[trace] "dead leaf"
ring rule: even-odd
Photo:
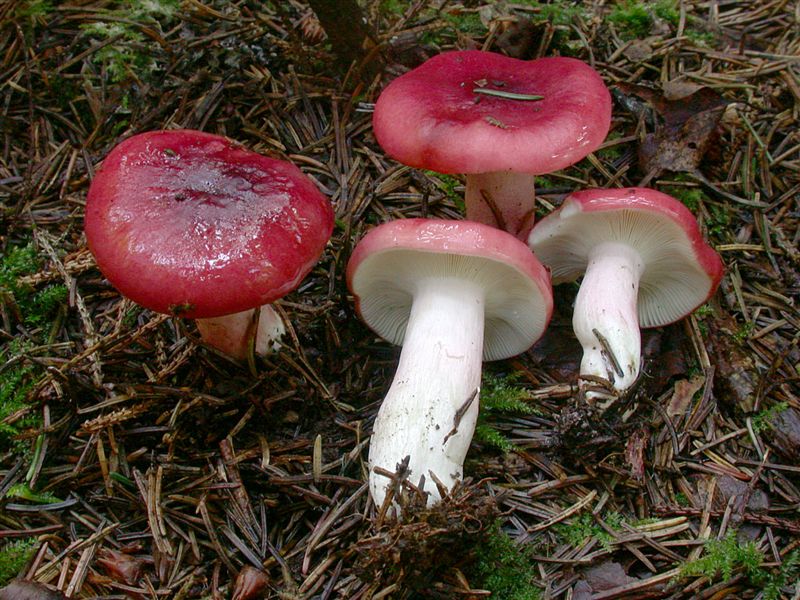
[[[623,52],[625,57],[632,62],[636,63],[643,62],[651,58],[653,54],[653,47],[645,40],[634,40]]]
[[[523,59],[532,57],[531,56],[537,41],[536,28],[532,21],[528,19],[520,19],[509,22],[501,22],[502,31],[498,36],[495,45],[498,51],[510,57]]]
[[[48,586],[35,582],[20,579],[11,582],[0,590],[0,600],[66,600],[66,596],[62,592],[52,589]]]
[[[130,586],[136,586],[141,578],[143,563],[141,560],[127,554],[111,549],[104,548],[100,551],[96,562],[101,566],[108,576],[115,580]]]
[[[266,572],[260,570],[246,564],[240,571],[236,579],[232,600],[255,600],[264,597],[264,593],[269,583],[269,578]]]
[[[794,464],[800,461],[800,413],[791,407],[777,413],[770,421],[770,431],[765,432],[765,436],[772,438],[771,442],[778,452],[779,452]]]
[[[695,173],[701,161],[715,140],[717,128],[728,102],[715,91],[707,87],[703,87],[686,96],[673,99],[668,99],[665,93],[648,87],[621,82],[616,86],[625,94],[633,94],[647,101],[661,118],[661,123],[657,125],[654,132],[646,135],[639,148],[638,155],[640,169],[646,174],[640,185],[646,185],[651,180],[666,171]]]
[[[705,382],[705,377],[701,375],[697,375],[688,380],[677,380],[667,410],[667,414],[672,417],[684,414],[689,406],[696,392],[702,388]]]
[[[631,469],[631,474],[636,481],[643,482],[645,473],[644,454],[647,444],[649,436],[645,430],[639,429],[632,434],[628,439],[626,446],[625,454],[626,460]]]

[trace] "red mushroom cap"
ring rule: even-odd
[[[541,261],[551,269],[554,283],[573,281],[582,275],[586,268],[588,254],[595,245],[606,242],[619,242],[628,244],[640,254],[645,266],[639,284],[638,308],[640,325],[644,327],[662,326],[684,317],[708,299],[717,289],[724,271],[721,259],[703,238],[694,215],[678,200],[668,195],[649,188],[621,188],[584,190],[570,194],[559,208],[540,220],[530,233],[529,244]]]
[[[92,182],[87,198],[85,229],[89,246],[101,271],[122,294],[155,311],[204,318],[240,312],[276,300],[296,287],[317,261],[333,229],[333,214],[330,204],[308,177],[292,164],[253,153],[224,137],[188,130],[141,133],[122,142],[109,153]]]
[[[347,285],[355,296],[357,310],[362,319],[379,335],[396,344],[401,344],[411,307],[416,279],[423,277],[462,278],[483,284],[486,296],[484,343],[484,360],[496,360],[515,355],[526,350],[541,336],[552,314],[553,302],[549,274],[524,243],[506,232],[477,222],[427,219],[405,219],[385,223],[370,231],[357,245],[347,266]]]
[[[448,52],[436,56],[391,82],[382,92],[374,108],[373,127],[377,140],[387,153],[402,163],[443,173],[481,173],[508,170],[533,174],[548,173],[574,164],[602,144],[610,127],[611,101],[609,92],[598,73],[580,60],[560,57],[524,61],[489,52],[473,50]],[[475,89],[543,96],[541,100],[518,100],[477,93]]]

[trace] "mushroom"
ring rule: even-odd
[[[373,127],[378,142],[389,155],[407,165],[439,172],[466,174],[466,218],[499,227],[524,240],[534,223],[535,188],[534,176],[562,169],[579,161],[602,143],[610,127],[611,109],[610,95],[599,74],[585,63],[576,59],[557,57],[525,61],[490,52],[472,50],[446,52],[430,59],[417,68],[393,80],[381,93],[375,105]]]
[[[640,329],[665,325],[683,318],[708,299],[715,291],[724,272],[720,256],[704,241],[697,223],[691,212],[677,200],[661,192],[643,188],[584,190],[569,195],[558,209],[537,223],[529,236],[529,245],[541,261],[550,268],[554,284],[572,281],[584,274],[575,302],[572,327],[584,349],[580,374],[603,378],[613,385],[615,393],[591,392],[586,397],[596,400],[601,408],[632,385],[639,375],[641,350]]]
[[[195,319],[204,342],[238,358],[244,358],[253,339],[257,353],[265,353],[283,330],[283,322],[268,304],[296,288],[319,258],[333,229],[332,207],[313,182],[294,165],[254,153],[224,137],[191,130],[149,132],[133,136],[116,146],[105,158],[90,187],[86,203],[85,230],[90,249],[102,273],[123,295],[152,310]]]
[[[478,412],[482,360],[499,360],[525,351],[541,336],[552,313],[552,293],[547,272],[523,242],[500,230],[479,223],[464,221],[409,219],[384,224],[370,231],[356,247],[347,266],[347,280],[361,318],[380,336],[403,347],[394,379],[380,408],[375,424],[369,452],[371,494],[379,507],[393,483],[374,469],[393,471],[408,456],[407,479],[429,494],[429,503],[440,500],[436,479],[449,489],[461,478],[463,462],[471,440]]]

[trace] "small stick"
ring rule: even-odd
[[[514,100],[527,101],[535,101],[542,100],[544,96],[538,95],[518,93],[501,90],[497,90],[488,88],[473,88],[473,93],[497,97]]]
[[[450,437],[456,434],[461,421],[467,411],[478,396],[479,388],[475,388],[474,390],[466,400],[456,412],[454,419],[453,427],[443,440],[442,445],[446,444]]]
[[[591,330],[602,346],[605,353],[609,358],[616,374],[620,377],[624,377],[624,372],[621,367],[606,338],[595,328]]]

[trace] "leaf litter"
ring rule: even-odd
[[[349,87],[329,70],[333,60],[305,3],[161,2],[172,9],[128,18],[114,2],[51,3],[29,0],[0,6],[0,240],[4,258],[31,243],[41,258],[14,283],[34,293],[61,284],[67,292],[50,313],[3,286],[0,293],[0,373],[3,398],[23,398],[26,404],[1,418],[6,446],[0,449],[0,545],[30,538],[33,550],[18,574],[23,584],[50,598],[55,588],[73,598],[380,598],[522,596],[478,568],[485,543],[500,532],[513,541],[496,560],[531,567],[527,597],[712,597],[796,596],[800,445],[798,267],[800,173],[798,31],[790,2],[676,3],[673,12],[653,7],[647,38],[635,46],[605,3],[586,3],[578,9],[550,3],[449,5],[416,1],[402,10],[369,4],[370,27],[390,63],[382,77]],[[612,133],[602,148],[574,167],[540,180],[542,210],[558,206],[566,192],[584,187],[647,184],[678,196],[694,213],[727,266],[722,289],[707,307],[685,321],[645,335],[645,372],[632,393],[600,416],[576,393],[578,363],[569,325],[571,289],[557,290],[564,304],[547,338],[529,352],[493,367],[495,376],[511,375],[534,413],[492,414],[489,423],[513,445],[508,455],[475,442],[466,463],[467,482],[440,506],[426,510],[409,487],[398,492],[408,509],[400,522],[382,518],[364,487],[369,430],[396,363],[398,351],[373,337],[355,316],[342,276],[350,250],[370,226],[397,217],[459,218],[456,184],[397,165],[381,152],[370,133],[370,106],[384,82],[433,53],[455,47],[506,50],[527,58],[565,53],[591,62],[618,93]],[[283,351],[248,368],[200,346],[193,326],[151,313],[120,298],[96,270],[81,234],[84,197],[94,171],[113,144],[133,133],[163,127],[193,127],[234,137],[255,150],[296,162],[332,198],[339,223],[324,257],[299,290],[278,303],[294,328]],[[756,553],[714,541],[747,528]],[[705,557],[723,560],[729,571],[679,569]]]

